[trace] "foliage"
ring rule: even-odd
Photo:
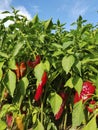
[[[25,16],[20,15],[18,11],[13,8],[12,12],[5,11],[4,14],[9,14],[4,18],[0,20],[0,82],[0,125],[2,128],[2,130],[8,127],[8,123],[6,120],[6,114],[11,112],[13,117],[11,124],[11,129],[18,127],[16,119],[18,116],[21,117],[21,124],[22,128],[26,129],[32,128],[35,130],[39,129],[44,130],[64,130],[68,127],[75,128],[75,129],[79,127],[84,126],[84,130],[91,129],[97,130],[98,110],[98,32],[97,25],[95,26],[89,23],[87,24],[80,15],[76,22],[71,25],[76,25],[76,28],[69,31],[65,30],[63,23],[62,25],[58,19],[56,24],[50,19],[42,22],[36,14],[32,20],[28,20]],[[74,105],[73,99],[76,91],[80,94],[82,87],[82,82],[90,80],[96,86],[96,90],[92,97],[83,103],[80,101]],[[44,85],[42,93],[40,100],[36,101],[34,100],[34,96],[44,71],[46,71],[48,75],[47,81]],[[63,99],[60,97],[59,92],[64,92],[68,94],[68,98],[65,107],[64,111],[59,120],[55,120],[54,116],[59,110]],[[96,101],[96,109],[91,113],[87,112],[86,106],[92,99]],[[28,61],[34,62],[38,54],[41,58],[41,61],[33,67],[28,66]],[[26,65],[26,69],[18,69],[18,74],[16,71],[17,67],[16,66],[17,62],[20,65],[23,61]],[[6,27],[5,25],[9,20],[14,22]],[[19,76],[20,72],[25,74],[17,78],[17,73]]]

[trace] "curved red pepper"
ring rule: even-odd
[[[61,119],[60,118],[65,108],[66,102],[68,98],[68,95],[66,93],[62,92],[60,92],[59,95],[60,95],[62,99],[62,103],[59,110],[55,115],[55,120]]]
[[[38,64],[40,63],[41,59],[40,55],[36,55],[35,61],[28,61],[27,63],[29,67],[33,68]]]
[[[39,100],[42,94],[43,90],[43,86],[46,84],[47,80],[47,72],[44,72],[40,82],[38,85],[37,89],[35,93],[34,100],[37,101]]]

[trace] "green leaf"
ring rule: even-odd
[[[50,19],[46,21],[44,25],[46,31],[48,29],[52,26],[52,19]]]
[[[37,125],[34,129],[35,130],[44,130],[44,128],[41,122],[38,120]]]
[[[72,125],[73,127],[80,126],[85,117],[84,114],[82,101],[80,101],[75,104],[74,105],[72,115]]]
[[[11,58],[8,63],[9,68],[12,69],[16,69],[16,62],[14,58]]]
[[[1,119],[4,115],[5,117],[5,115],[10,107],[10,104],[6,104],[4,105],[3,106],[1,110],[0,117]]]
[[[0,130],[5,130],[7,126],[6,122],[1,120],[0,121]]]
[[[36,77],[38,82],[40,82],[43,74],[44,73],[44,69],[45,69],[44,65],[41,61],[40,64],[39,64],[34,68],[34,72],[35,76]]]
[[[68,79],[64,86],[69,86],[67,87],[73,88],[74,87],[73,82],[73,78],[72,77]]]
[[[15,57],[19,52],[23,45],[23,43],[17,43],[14,48],[12,53],[12,57]]]
[[[58,49],[62,49],[63,47],[63,46],[56,43],[52,43],[52,46],[56,47]]]
[[[0,51],[0,56],[6,58],[10,57],[8,55],[8,54],[5,53]]]
[[[29,82],[27,78],[28,77],[23,77],[19,82],[18,86],[21,94],[24,95],[25,95],[27,87],[28,87]]]
[[[97,116],[94,116],[83,129],[84,130],[97,130],[96,117]]]
[[[3,73],[2,68],[2,67],[4,63],[5,62],[0,62],[0,81],[1,81]]]
[[[45,40],[45,36],[47,35],[43,34],[39,36],[39,39],[43,44]]]
[[[7,11],[3,11],[2,14],[9,14],[11,12]]]
[[[64,42],[63,45],[63,49],[65,49],[72,45],[73,43],[73,41],[67,41],[69,42]]]
[[[59,50],[57,51],[55,51],[52,56],[58,56],[64,54],[63,51]]]
[[[45,70],[49,71],[50,69],[50,64],[48,60],[47,60],[44,62]]]
[[[78,70],[80,75],[81,75],[81,61],[79,61],[76,65],[76,66]]]
[[[50,102],[51,107],[54,114],[55,115],[59,110],[62,103],[62,98],[56,93],[51,93]]]
[[[67,75],[73,65],[75,61],[75,57],[72,55],[69,56],[67,57],[68,56],[63,57],[62,62],[62,66],[66,73]]]
[[[49,124],[48,122],[47,130],[57,130],[57,128],[54,123],[50,122]]]
[[[74,87],[76,90],[76,92],[77,90],[80,95],[80,93],[82,88],[82,84],[83,84],[82,78],[81,78],[77,76],[75,76],[73,80]]]
[[[4,82],[6,86],[9,91],[9,92],[11,95],[12,96],[13,96],[15,88],[16,88],[16,76],[14,72],[9,69],[5,77]]]
[[[87,58],[89,59],[83,59],[82,64],[83,64],[87,63],[92,62],[90,63],[98,61],[98,58],[91,59]]]
[[[35,15],[32,20],[33,25],[34,24],[38,23],[39,20],[38,15]]]

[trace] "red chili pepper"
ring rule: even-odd
[[[33,68],[38,64],[40,63],[41,59],[40,55],[36,55],[35,61],[28,61],[27,63],[29,67]]]
[[[23,77],[25,74],[26,70],[26,66],[25,62],[21,62],[19,68],[20,73],[20,77]]]
[[[95,100],[92,100],[88,103],[90,104],[85,107],[87,108],[88,112],[92,113],[96,108],[96,104],[95,106],[96,102]]]
[[[6,122],[8,127],[11,127],[12,126],[13,118],[13,114],[12,113],[8,113],[7,115],[6,113]]]
[[[65,108],[66,102],[68,98],[68,95],[66,93],[62,92],[60,92],[59,95],[60,95],[62,99],[62,103],[59,110],[55,115],[55,120],[61,119],[60,118]]]
[[[81,100],[84,102],[85,101],[91,97],[92,97],[92,94],[94,94],[95,90],[96,87],[93,85],[94,84],[89,81],[87,81],[83,83],[81,93],[80,91],[80,96],[77,91],[75,94],[74,99],[74,103],[75,103]]]
[[[26,71],[26,66],[25,62],[21,62],[20,65],[17,63],[16,64],[16,71],[15,69],[16,76],[18,80],[24,76]]]
[[[38,85],[36,92],[35,91],[35,96],[34,97],[35,101],[38,101],[40,98],[42,94],[43,90],[43,86],[46,84],[47,80],[47,74],[48,73],[44,72],[41,80],[39,84]]]
[[[18,63],[16,63],[16,67],[15,71],[17,79],[19,80],[20,78],[20,72]]]

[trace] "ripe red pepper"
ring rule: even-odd
[[[17,63],[16,64],[16,71],[15,69],[16,76],[18,80],[24,76],[26,71],[26,66],[25,62],[21,62],[20,65]]]
[[[92,100],[88,103],[90,104],[86,106],[86,107],[88,111],[88,112],[92,113],[96,108],[97,106],[96,105],[96,101],[94,100]]]
[[[62,92],[60,92],[59,95],[60,95],[62,99],[62,103],[59,110],[55,115],[55,120],[61,119],[60,118],[64,110],[66,104],[67,98],[68,100],[68,95],[66,93]]]
[[[35,61],[28,61],[27,64],[29,67],[33,68],[38,64],[40,63],[41,59],[40,55],[36,55]]]
[[[25,74],[26,70],[26,66],[25,62],[21,62],[19,68],[20,73],[20,77],[23,77]]]
[[[15,71],[17,79],[19,80],[20,78],[20,72],[18,63],[16,63],[16,67]]]
[[[91,97],[92,97],[92,94],[94,94],[95,90],[96,87],[93,85],[94,84],[89,81],[87,81],[83,83],[81,93],[80,91],[80,96],[77,91],[75,94],[74,99],[74,103],[75,103],[81,100],[84,102],[85,101]]]
[[[6,122],[8,127],[11,127],[13,122],[13,114],[12,113],[8,113],[7,115],[6,113]]]
[[[39,100],[42,94],[43,90],[43,86],[46,84],[47,80],[47,72],[44,72],[41,79],[40,83],[38,85],[37,89],[35,93],[34,100],[37,101]]]

